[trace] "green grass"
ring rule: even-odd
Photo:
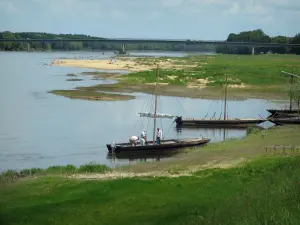
[[[300,157],[279,158],[269,157],[236,168],[226,169],[210,169],[199,172],[190,177],[168,178],[136,178],[107,181],[91,181],[64,179],[55,177],[43,177],[38,179],[20,181],[0,186],[0,220],[4,225],[19,224],[30,224],[34,225],[47,224],[87,224],[91,225],[96,224],[123,224],[176,224],[229,224],[298,224],[300,217],[300,183]]]
[[[280,75],[281,70],[300,74],[300,57],[295,55],[257,55],[253,56],[241,55],[216,55],[215,57],[201,56],[186,57],[179,59],[174,59],[174,65],[178,64],[185,65],[194,65],[194,67],[188,67],[181,69],[160,69],[160,82],[176,85],[186,85],[189,83],[196,83],[196,79],[207,79],[210,81],[208,86],[222,86],[225,82],[225,67],[227,67],[228,78],[228,84],[242,84],[257,86],[262,86],[266,87],[271,85],[280,86],[287,84],[288,78]],[[156,70],[150,70],[152,71],[147,71],[132,73],[124,76],[126,82],[131,83],[151,83],[155,82]],[[146,65],[154,65],[154,59],[144,58],[139,58],[136,62]],[[160,58],[156,61],[165,62],[166,58]],[[173,80],[166,76],[179,76]]]
[[[46,169],[37,168],[25,169],[19,171],[13,170],[9,170],[5,171],[0,174],[0,183],[3,183],[13,181],[20,178],[32,177],[33,176],[55,175],[67,174],[88,173],[104,173],[110,171],[111,169],[105,165],[101,165],[93,163],[82,165],[79,167],[75,167],[74,165],[58,166],[53,166],[49,167]]]

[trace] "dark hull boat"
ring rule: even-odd
[[[145,146],[141,146],[139,142],[138,142],[136,146],[132,146],[128,143],[121,143],[113,145],[111,144],[107,144],[107,148],[110,153],[112,152],[117,153],[121,152],[140,151],[150,151],[148,150],[155,151],[168,151],[176,149],[190,147],[204,145],[206,144],[211,140],[209,139],[195,138],[197,139],[174,139],[164,140],[160,142],[162,143],[158,145],[153,143],[152,141],[148,141],[146,145]]]
[[[267,120],[277,125],[281,125],[296,124],[300,125],[300,118],[273,118],[275,119],[271,119]]]
[[[177,129],[178,128],[183,127],[197,127],[202,128],[200,127],[219,128],[246,128],[250,126],[255,126],[261,123],[267,121],[264,119],[229,119],[223,120],[199,119],[182,119],[182,117],[177,117],[175,120]]]
[[[298,112],[299,114],[298,110],[294,110],[278,109],[268,109],[267,111],[272,114],[267,117],[270,118],[285,118],[294,117],[298,117]]]
[[[190,128],[194,127],[201,128],[225,128],[230,129],[228,128],[238,129],[236,128],[244,129],[251,126],[256,126],[261,123],[267,121],[264,119],[228,119],[227,114],[227,73],[225,73],[225,83],[224,104],[224,115],[223,119],[197,119],[193,118],[189,119],[187,118],[183,119],[181,115],[175,118],[174,122],[176,122],[176,128]]]
[[[268,109],[267,111],[272,114],[279,113],[298,113],[298,110],[294,110],[280,109]]]
[[[148,141],[147,140],[146,145],[140,145],[140,142],[137,142],[135,146],[133,146],[129,143],[119,143],[107,144],[107,148],[110,154],[111,153],[132,152],[137,151],[141,152],[152,151],[158,151],[160,152],[165,151],[169,151],[182,148],[204,145],[210,141],[210,139],[199,138],[189,139],[173,139],[163,140],[164,139],[161,135],[159,136],[162,140],[159,145],[155,144],[154,139],[155,141],[156,121],[157,117],[169,117],[169,115],[165,114],[158,114],[157,111],[157,97],[156,90],[158,85],[159,77],[159,71],[158,66],[157,64],[156,84],[154,92],[155,92],[155,104],[153,116],[154,123],[153,132],[153,139],[152,141]],[[152,117],[152,113],[142,113],[139,115],[148,115],[148,116]]]

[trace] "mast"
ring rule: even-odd
[[[292,91],[293,85],[292,87],[293,83],[293,77],[291,74],[290,79],[290,104],[289,109],[291,112],[292,108],[292,99],[293,97],[292,94],[293,96]],[[293,74],[293,71],[292,72]]]
[[[226,120],[226,115],[227,101],[227,69],[225,72],[225,89],[224,104],[224,120]]]
[[[155,144],[155,135],[156,125],[156,121],[157,105],[157,94],[156,94],[158,83],[159,71],[159,67],[157,63],[156,79],[155,92],[154,90],[155,98],[155,103],[154,118],[154,123],[153,138],[153,144]]]

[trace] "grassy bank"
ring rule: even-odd
[[[92,163],[84,165],[82,165],[79,167],[75,167],[74,165],[58,166],[53,166],[49,167],[46,169],[37,168],[25,169],[19,171],[13,170],[8,170],[0,174],[0,183],[4,183],[13,181],[24,178],[47,176],[60,175],[58,176],[71,174],[92,173],[103,173],[111,171],[111,168],[108,167],[104,165],[100,165]]]
[[[299,181],[300,177],[300,157],[288,158],[282,158],[268,157],[236,168],[226,169],[210,169],[194,173],[193,176],[173,178],[156,178],[152,177],[99,181],[92,181],[73,179],[66,179],[55,177],[44,177],[33,180],[25,180],[0,186],[0,220],[2,224],[38,224],[137,224],[256,224],[297,224],[300,219],[299,209],[300,205],[299,193],[300,189]]]
[[[0,183],[0,222],[5,225],[16,224],[123,224],[248,224],[296,224],[300,219],[300,200],[299,196],[300,186],[300,162],[299,151],[284,150],[279,148],[266,151],[265,146],[272,145],[300,145],[299,134],[300,126],[287,126],[262,132],[255,132],[240,140],[230,140],[222,143],[210,144],[203,148],[190,149],[187,153],[169,160],[155,163],[141,164],[113,170],[101,165],[90,164],[79,167],[70,166],[52,167],[44,170],[38,169],[24,170],[19,172],[8,171],[2,175],[2,183]],[[242,158],[246,160],[233,164],[232,162]],[[121,173],[130,175],[130,171],[133,176],[120,176]],[[115,178],[107,176],[114,173]],[[24,177],[28,179],[13,180]],[[191,166],[197,169],[190,170]]]
[[[171,59],[163,58],[156,59],[143,58],[136,61],[142,64],[153,64],[157,62],[163,65],[167,62],[175,64],[172,69],[162,69],[160,72],[160,82],[170,84],[187,86],[188,85],[195,86],[199,85],[212,86],[222,86],[225,82],[225,78],[224,74],[228,73],[228,85],[240,85],[242,84],[252,86],[281,86],[289,80],[285,76],[280,76],[280,71],[284,70],[286,71],[298,73],[300,72],[300,57],[296,55],[257,55],[253,56],[245,55],[217,55],[215,56],[196,56],[183,58]],[[155,82],[155,70],[143,71],[124,76],[125,81],[131,83],[151,83]]]
[[[96,95],[100,91],[106,91],[126,93],[139,92],[153,94],[156,74],[155,63],[160,63],[160,88],[157,90],[159,95],[183,97],[216,99],[223,96],[223,88],[225,81],[225,73],[227,73],[229,87],[228,94],[228,98],[242,99],[249,98],[284,99],[288,99],[286,91],[289,79],[279,74],[281,70],[300,74],[300,57],[295,55],[257,55],[253,56],[243,55],[217,55],[215,56],[193,56],[181,58],[169,58],[165,57],[157,58],[136,58],[132,63],[138,71],[139,66],[140,71],[121,76],[108,74],[106,77],[103,73],[99,73],[100,79],[117,79],[119,83],[76,88],[74,92],[84,91],[92,95]],[[96,78],[98,74],[94,74]]]

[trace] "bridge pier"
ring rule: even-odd
[[[122,44],[122,54],[125,54],[125,44]]]
[[[255,55],[255,47],[253,45],[251,49],[252,50],[251,53],[253,55]]]
[[[30,44],[31,43],[27,42],[27,50],[29,53],[30,49]]]

